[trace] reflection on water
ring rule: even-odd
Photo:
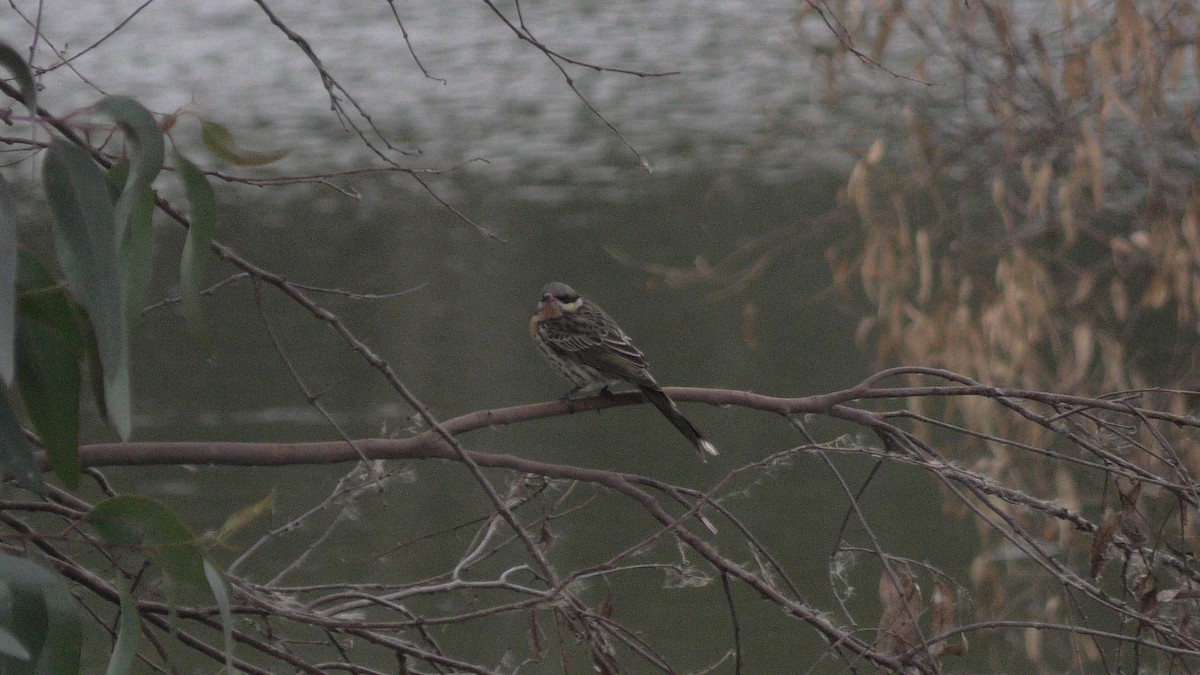
[[[396,3],[417,55],[435,80],[424,77],[411,59],[387,3],[275,3],[271,10],[311,43],[330,74],[346,87],[388,136],[424,155],[401,160],[407,165],[444,167],[476,157],[487,158],[486,176],[527,185],[581,181],[600,184],[637,167],[637,161],[569,89],[561,74],[542,53],[516,38],[483,3]],[[828,137],[811,129],[823,117],[806,93],[820,72],[807,53],[832,38],[818,25],[794,26],[796,3],[790,0],[685,3],[624,0],[619,2],[521,3],[529,29],[551,48],[574,60],[647,73],[678,72],[666,77],[640,77],[575,68],[570,71],[579,92],[621,130],[656,171],[681,172],[738,162],[785,108],[796,126],[774,140],[759,169],[785,181],[797,162],[822,161]],[[72,61],[72,68],[108,92],[133,94],[157,112],[169,112],[187,104],[244,132],[254,144],[297,148],[291,166],[311,167],[314,162],[350,165],[366,159],[359,144],[334,121],[313,64],[272,26],[253,2],[215,0],[202,3],[152,3],[99,47]],[[41,26],[51,45],[74,56],[142,3],[135,0],[82,3],[44,3]],[[70,70],[60,67],[45,76],[44,103],[54,111],[90,104],[99,95]],[[14,10],[0,10],[0,33],[17,45],[28,45],[31,29]],[[28,18],[37,16],[39,1],[19,0],[16,5]],[[42,42],[34,64],[46,68],[54,62]]]
[[[134,425],[147,437],[153,437],[156,429],[172,428],[182,425],[193,425],[206,429],[223,430],[243,426],[268,426],[287,425],[298,429],[316,427],[327,428],[330,417],[336,424],[359,426],[404,416],[405,412],[401,405],[380,403],[372,408],[334,413],[327,418],[309,405],[275,406],[244,410],[217,411],[197,410],[193,408],[138,414],[134,416]]]

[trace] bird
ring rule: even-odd
[[[636,387],[695,447],[702,461],[719,454],[717,448],[683,414],[650,373],[644,355],[611,317],[597,305],[585,299],[564,282],[552,282],[545,285],[530,324],[531,335],[539,350],[574,388],[561,397],[565,400],[577,392],[596,388],[607,392],[610,385],[630,384]]]

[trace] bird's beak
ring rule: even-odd
[[[563,310],[563,306],[560,300],[551,294],[544,294],[534,315],[540,316],[542,320],[549,320],[562,316]]]

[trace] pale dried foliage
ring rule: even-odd
[[[1078,393],[1140,391],[1152,386],[1194,388],[1200,365],[1193,356],[1200,327],[1200,184],[1197,180],[1197,80],[1200,73],[1200,16],[1191,3],[1124,0],[1103,3],[1066,0],[1041,6],[1006,2],[962,2],[916,3],[829,3],[857,19],[847,25],[855,43],[873,45],[871,54],[888,64],[882,44],[896,41],[895,54],[921,52],[921,73],[938,85],[905,108],[905,129],[886,136],[890,147],[882,158],[876,139],[850,175],[840,200],[861,236],[835,247],[834,270],[856,269],[862,292],[875,311],[861,320],[857,341],[883,364],[908,363],[947,368],[990,385]],[[1065,554],[1089,548],[1093,577],[1102,573],[1114,536],[1140,541],[1149,528],[1164,528],[1196,545],[1196,527],[1189,507],[1161,520],[1179,504],[1161,493],[1111,479],[1100,482],[1064,465],[1056,453],[1040,457],[981,439],[946,451],[993,480],[1077,510],[1110,509],[1090,542],[1062,521],[1048,525],[1042,536]],[[1060,595],[1001,558],[1004,543],[993,528],[976,519],[982,547],[972,570],[978,613],[999,618],[1025,613],[1052,621]],[[1156,475],[1175,471],[1170,462],[1181,459],[1188,471],[1198,470],[1194,434],[1165,428],[1157,439],[1142,427],[1118,439],[1111,428],[1098,430],[1115,457]],[[1049,433],[1032,434],[983,398],[945,398],[943,412],[970,426],[1038,448],[1049,441]],[[1125,586],[1143,611],[1156,613],[1153,565],[1125,564]],[[1045,663],[1047,647],[1042,630],[1025,627],[1023,648],[1030,663]],[[1078,667],[1099,663],[1094,639],[1076,634],[1069,647]],[[1149,396],[1142,397],[1182,414],[1190,409],[1187,396]],[[1153,447],[1164,439],[1176,448],[1175,459],[1137,450]],[[1035,528],[1018,509],[1005,516]]]
[[[817,229],[833,242],[824,250],[834,288],[846,299],[867,301],[855,340],[883,366],[900,364],[948,369],[994,389],[995,397],[1014,387],[1098,397],[1192,415],[1200,367],[1200,93],[1200,10],[1193,2],[1154,0],[1019,2],[996,0],[833,0],[801,3],[795,22],[828,26],[835,36],[812,50],[825,67],[825,100],[874,95],[885,119],[877,131],[862,122],[847,133],[846,148],[857,158],[831,211],[763,238],[750,265],[747,245],[691,278],[676,273],[675,282],[716,284],[737,293],[798,241],[811,242]],[[1093,576],[1114,575],[1139,612],[1166,617],[1155,585],[1164,575],[1153,555],[1112,568],[1114,541],[1142,542],[1153,530],[1157,547],[1192,551],[1200,542],[1194,504],[1169,491],[1116,477],[1126,469],[1191,485],[1200,465],[1195,431],[1169,425],[1157,428],[1102,413],[1073,419],[1060,407],[1062,429],[1034,425],[987,397],[909,398],[910,415],[938,419],[937,425],[914,425],[913,434],[977,474],[1026,496],[1092,515],[1100,525],[1087,537],[1066,520],[1040,520],[1002,500],[967,500],[943,490],[946,512],[975,523],[981,551],[970,569],[974,611],[979,620],[1071,616],[1061,588],[1021,561],[980,507],[1035,532],[1062,557],[1076,559]],[[1106,663],[1096,635],[1084,631],[1051,641],[1038,624],[1019,628],[1028,661],[1044,665],[1067,654],[1075,670]],[[908,640],[900,592],[909,577],[894,571],[881,585],[880,650]],[[1062,432],[1090,439],[1083,456],[1063,449]],[[1187,626],[1194,620],[1175,604],[1169,619]],[[979,432],[948,440],[949,423]],[[924,375],[914,371],[907,383],[921,385]]]
[[[896,55],[919,53],[927,77],[938,85],[905,107],[905,126],[883,157],[880,138],[871,145],[848,179],[842,200],[861,226],[861,239],[839,246],[832,261],[858,268],[864,294],[876,309],[859,330],[860,344],[877,352],[881,361],[943,366],[999,386],[1053,387],[1062,391],[1113,391],[1164,383],[1185,385],[1200,374],[1200,366],[1189,356],[1200,310],[1200,260],[1196,147],[1200,137],[1195,104],[1200,57],[1195,41],[1200,18],[1190,3],[1123,0],[1111,4],[1065,1],[1043,6],[1002,2],[835,3],[855,44],[873,44],[872,54],[881,58],[890,42]],[[1130,343],[1131,333],[1157,327],[1180,347]]]

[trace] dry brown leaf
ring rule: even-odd
[[[1147,573],[1138,579],[1135,587],[1139,600],[1139,612],[1146,616],[1153,617],[1157,617],[1159,609],[1157,587],[1157,583],[1155,577],[1151,574]]]
[[[981,554],[972,561],[970,568],[970,577],[976,589],[980,617],[984,619],[999,617],[1006,603],[1005,594],[1000,575],[994,564],[985,554]]]
[[[882,58],[899,13],[894,7],[883,12],[878,21],[874,39],[869,53],[872,60],[879,62]]]
[[[1008,231],[1014,229],[1015,225],[1015,220],[1008,206],[1006,198],[1007,193],[1004,181],[1000,175],[996,175],[993,180],[992,185],[992,196],[993,202],[1000,214],[1005,227]]]
[[[875,646],[876,650],[892,656],[898,656],[907,652],[918,643],[918,632],[917,621],[923,610],[923,601],[920,589],[913,576],[895,569],[895,583],[892,575],[885,568],[881,573],[879,584],[879,593],[882,609]]]
[[[865,160],[868,167],[875,167],[881,160],[885,151],[885,144],[882,138],[878,138],[870,146]]]
[[[1104,379],[1100,388],[1106,390],[1123,390],[1131,388],[1129,370],[1123,365],[1127,363],[1124,344],[1116,338],[1110,335],[1099,335],[1101,350],[1100,362],[1104,370]]]
[[[1087,161],[1089,172],[1094,206],[1098,209],[1103,208],[1104,200],[1105,176],[1105,160],[1099,133],[1093,118],[1085,116],[1081,125],[1082,143],[1082,152]]]
[[[1161,309],[1167,302],[1170,298],[1170,281],[1165,274],[1159,273],[1152,277],[1142,297],[1142,303],[1145,305],[1155,309]]]
[[[611,587],[607,593],[605,599],[597,610],[597,615],[606,619],[611,618],[614,608],[614,602]]]
[[[1069,304],[1073,307],[1078,306],[1090,300],[1095,287],[1096,275],[1092,272],[1084,271],[1079,277],[1076,283],[1075,289]]]
[[[539,658],[545,656],[545,651],[540,638],[540,629],[537,620],[537,613],[532,611],[528,613],[528,637],[532,654]]]
[[[1180,233],[1186,243],[1193,262],[1200,261],[1200,221],[1197,217],[1196,209],[1197,205],[1194,199],[1188,203],[1180,224]]]
[[[1030,183],[1030,191],[1027,206],[1031,216],[1037,217],[1046,215],[1049,211],[1049,195],[1053,172],[1050,164],[1047,160],[1039,166]]]
[[[831,272],[833,285],[842,295],[848,298],[852,295],[851,283],[855,270],[853,263],[840,254],[836,248],[832,246],[826,249],[825,256]]]
[[[760,345],[760,341],[757,335],[756,328],[756,322],[757,306],[752,302],[746,302],[743,306],[741,312],[741,328],[743,343],[749,349],[757,349]]]
[[[1037,57],[1043,82],[1045,86],[1052,86],[1053,77],[1047,49],[1040,33],[1034,28],[1030,33],[1029,41],[1031,46]]]
[[[855,331],[855,344],[861,348],[865,348],[868,344],[867,339],[878,321],[875,316],[865,316],[858,324]]]
[[[1078,323],[1072,331],[1073,345],[1073,372],[1069,374],[1069,382],[1073,385],[1080,383],[1084,380],[1090,369],[1095,353],[1096,342],[1094,332],[1090,324],[1084,323]]]
[[[1078,239],[1079,228],[1075,218],[1073,197],[1074,189],[1070,181],[1064,181],[1059,187],[1058,191],[1059,217],[1065,245],[1069,247],[1075,244]]]
[[[1062,86],[1069,99],[1076,100],[1090,96],[1092,89],[1088,71],[1088,58],[1086,52],[1080,51],[1068,56],[1064,62],[1062,74]]]
[[[1031,154],[1025,154],[1021,159],[1021,174],[1027,186],[1031,186],[1034,180],[1035,175],[1034,162],[1033,158]]]
[[[952,595],[947,587],[941,582],[936,582],[930,601],[931,617],[931,633],[936,636],[950,632],[956,627],[956,604]],[[950,653],[957,645],[951,645],[945,640],[940,640],[930,646],[929,651],[932,656],[936,657],[944,653]]]
[[[1041,631],[1033,627],[1027,627],[1024,631],[1024,648],[1028,659],[1035,664],[1040,663],[1042,657],[1041,648]]]
[[[847,198],[855,207],[861,219],[865,221],[870,221],[869,196],[867,182],[869,168],[863,161],[859,161],[852,170],[845,189]]]
[[[1118,515],[1110,510],[1106,514],[1104,520],[1093,536],[1090,559],[1090,575],[1093,580],[1097,578],[1104,564],[1106,555],[1115,533],[1118,520]]]
[[[1131,481],[1118,477],[1116,481],[1118,495],[1121,503],[1121,511],[1119,515],[1120,532],[1131,540],[1137,542],[1143,538],[1140,525],[1141,518],[1138,506],[1144,483],[1139,481]]]
[[[916,251],[919,273],[919,284],[915,302],[921,305],[928,303],[932,293],[933,279],[933,261],[931,249],[931,238],[926,228],[919,228],[915,236],[916,244]]]
[[[1129,318],[1130,306],[1128,297],[1128,293],[1125,286],[1120,280],[1114,279],[1110,284],[1110,297],[1115,317],[1120,321],[1124,322]]]

